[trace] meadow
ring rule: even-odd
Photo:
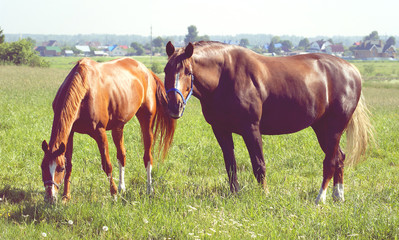
[[[10,66],[0,66],[0,239],[317,239],[399,239],[399,62],[353,62],[363,74],[365,80],[363,91],[372,115],[371,119],[376,132],[376,146],[372,146],[365,161],[352,168],[345,168],[345,203],[332,202],[332,185],[329,189],[326,204],[316,206],[314,202],[322,180],[322,163],[324,156],[311,128],[291,135],[263,136],[263,147],[267,170],[268,195],[259,187],[253,175],[248,153],[241,136],[234,136],[239,180],[242,189],[238,194],[230,195],[222,153],[210,127],[203,118],[199,101],[195,98],[190,99],[183,117],[178,122],[173,145],[167,158],[163,161],[157,155],[153,170],[154,194],[146,195],[146,172],[142,161],[143,149],[138,121],[134,119],[125,126],[125,143],[127,150],[126,181],[127,192],[114,201],[110,195],[107,178],[101,168],[101,159],[95,141],[87,135],[75,134],[71,188],[72,200],[67,204],[49,205],[43,201],[44,193],[40,166],[43,155],[40,144],[44,139],[49,140],[53,115],[51,105],[57,90],[77,59],[73,58],[51,58],[52,67],[47,69]],[[109,133],[110,149],[115,179],[118,184],[118,172],[115,148]],[[151,61],[148,56],[137,59],[149,66]],[[166,58],[158,57],[152,60],[165,64]]]

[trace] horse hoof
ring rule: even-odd
[[[63,196],[62,199],[62,203],[65,204],[66,204],[70,201],[71,197],[69,196]]]
[[[148,195],[152,195],[154,192],[154,190],[152,186],[151,185],[147,185],[147,193]]]
[[[122,194],[124,194],[126,192],[126,188],[123,186],[119,186],[118,188],[118,192]]]

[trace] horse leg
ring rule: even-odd
[[[109,156],[108,141],[105,128],[99,128],[97,131],[95,139],[98,145],[99,150],[101,155],[102,163],[102,167],[108,178],[110,182],[110,192],[112,196],[116,196],[117,190],[116,185],[112,177],[112,167],[111,162]]]
[[[125,174],[126,155],[126,151],[124,145],[123,130],[123,126],[120,128],[116,128],[112,130],[112,134],[113,140],[117,150],[117,157],[119,164],[119,182],[118,191],[120,192],[124,192],[126,191],[124,174]]]
[[[344,179],[344,165],[345,155],[342,151],[340,147],[338,145],[338,161],[336,165],[335,173],[333,178],[334,180],[333,185],[334,183],[333,194],[333,200],[338,201],[344,201],[344,183],[343,185]]]
[[[251,124],[251,126],[246,130],[242,136],[247,147],[250,157],[254,174],[257,180],[262,186],[267,193],[268,191],[265,175],[266,169],[263,154],[262,143],[262,139],[261,134],[259,129],[259,125]]]
[[[73,143],[73,139],[74,133],[72,130],[71,132],[68,140],[67,147],[65,155],[66,161],[66,167],[65,165],[66,170],[64,182],[64,190],[63,194],[62,201],[65,202],[69,201],[71,199],[70,192],[70,181],[72,169],[72,163]]]
[[[318,138],[319,143],[322,149],[325,154],[325,158],[323,162],[323,179],[321,187],[318,195],[316,199],[316,204],[323,203],[325,202],[328,185],[331,179],[334,177],[334,190],[333,195],[337,196],[336,200],[344,200],[343,195],[343,162],[345,157],[341,150],[339,146],[339,142],[342,134],[342,132],[338,131],[334,131],[332,126],[328,127],[322,126],[312,126]]]
[[[212,126],[213,131],[218,142],[222,150],[225,163],[226,170],[228,175],[230,187],[231,192],[234,193],[239,191],[239,185],[237,179],[237,171],[236,162],[234,154],[234,144],[231,132],[227,132],[220,129],[216,127]]]
[[[151,151],[154,139],[153,133],[154,115],[143,110],[137,113],[137,117],[139,121],[141,128],[143,138],[144,146],[144,154],[143,158],[145,169],[146,167],[147,175],[147,193],[149,194],[153,193],[152,181],[151,174],[153,161],[153,157]]]

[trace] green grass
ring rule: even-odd
[[[309,129],[291,135],[263,136],[265,161],[267,166],[267,178],[270,194],[266,195],[256,183],[245,144],[240,136],[234,136],[238,170],[238,177],[243,191],[236,195],[230,195],[222,154],[210,127],[203,118],[199,101],[195,98],[190,99],[183,118],[179,120],[173,145],[167,159],[163,162],[158,158],[154,164],[153,176],[155,193],[150,196],[146,194],[146,174],[142,160],[143,149],[138,121],[134,119],[125,126],[125,142],[127,150],[126,185],[128,191],[114,202],[109,193],[109,185],[101,166],[101,160],[95,141],[86,135],[75,134],[75,138],[71,189],[72,199],[67,205],[59,204],[51,206],[43,201],[44,194],[40,166],[43,155],[40,144],[44,139],[49,140],[53,115],[51,104],[58,88],[77,59],[69,58],[56,58],[50,69],[7,66],[0,67],[0,239],[43,239],[43,232],[48,239],[247,239],[255,238],[292,239],[399,239],[399,88],[397,83],[386,84],[370,79],[366,80],[364,92],[368,104],[372,112],[372,120],[377,133],[378,147],[372,149],[366,162],[345,170],[345,202],[337,204],[332,202],[330,185],[326,205],[315,206],[314,202],[322,180],[322,164],[323,156],[314,133]],[[118,176],[116,153],[109,134],[110,152],[114,169],[114,176]],[[149,62],[144,56],[140,61]],[[108,227],[108,231],[103,230],[104,225]]]

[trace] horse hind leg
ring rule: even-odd
[[[118,191],[120,192],[124,192],[126,191],[125,182],[125,174],[126,154],[126,150],[124,144],[123,131],[123,127],[119,128],[117,128],[112,130],[112,137],[117,150],[117,157],[119,164],[119,182]]]
[[[343,131],[332,131],[333,127],[322,127],[312,126],[317,136],[320,145],[322,149],[325,154],[325,158],[323,162],[323,179],[319,193],[316,199],[316,204],[323,203],[325,202],[328,185],[332,178],[334,178],[334,185],[333,196],[334,200],[342,201],[344,200],[343,181],[343,169],[345,156],[339,146],[339,142]]]
[[[338,150],[339,150],[337,158],[338,159],[337,163],[335,167],[334,179],[333,198],[333,200],[338,201],[344,201],[344,186],[343,182],[344,178],[344,165],[345,155],[342,151],[340,147],[338,145]]]

